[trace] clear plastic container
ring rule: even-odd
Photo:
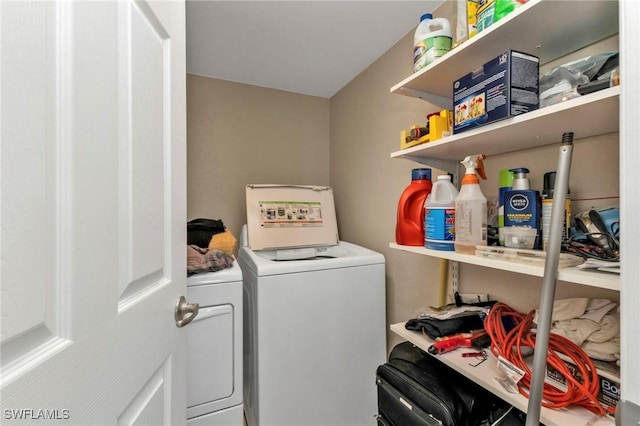
[[[527,249],[532,249],[536,240],[537,230],[534,228],[523,226],[507,226],[503,228],[504,242],[505,247]]]

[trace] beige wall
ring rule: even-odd
[[[435,111],[435,107],[421,100],[404,97],[389,93],[391,87],[412,73],[412,55],[413,35],[409,34],[331,99],[331,182],[334,192],[341,238],[370,248],[384,254],[386,261],[387,297],[387,322],[392,323],[408,319],[416,308],[437,304],[441,261],[433,258],[390,250],[389,245],[395,238],[395,227],[398,201],[403,190],[411,181],[411,169],[422,166],[406,160],[390,159],[390,153],[400,149],[399,140],[400,131],[412,124],[425,121],[425,114]],[[396,340],[390,339],[389,346]]]
[[[329,99],[315,97],[192,75],[187,75],[187,149],[188,173],[187,216],[189,220],[199,217],[221,219],[234,235],[239,236],[240,227],[246,222],[245,185],[256,183],[289,183],[315,185],[329,185]]]
[[[398,150],[400,131],[425,120],[425,115],[438,109],[424,101],[389,93],[389,88],[412,73],[412,34],[411,32],[330,100],[189,75],[188,80],[188,217],[221,218],[235,234],[245,219],[244,185],[248,183],[287,183],[331,185],[334,191],[340,238],[382,252],[386,258],[387,322],[393,323],[407,320],[417,308],[438,303],[441,260],[390,249],[388,244],[394,240],[397,203],[403,189],[409,184],[411,169],[421,165],[407,160],[390,158],[390,153]],[[573,198],[583,200],[574,203],[574,212],[586,209],[593,205],[616,204],[618,192],[618,133],[575,142],[570,185]],[[522,311],[533,309],[538,303],[541,279],[469,265],[460,265],[460,291],[466,293],[488,293]],[[542,189],[542,174],[556,168],[558,147],[553,146],[491,157],[486,161],[488,180],[482,184],[486,197],[497,196],[497,171],[503,168],[529,167],[532,188]],[[580,296],[619,298],[619,293],[560,282],[556,297]],[[594,51],[617,50],[617,37],[593,46]],[[557,64],[585,56],[586,52],[577,52]],[[388,348],[400,340],[389,332]],[[434,178],[440,172],[433,169]]]

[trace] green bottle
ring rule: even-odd
[[[522,1],[514,0],[495,0],[494,18],[494,22],[498,22],[501,19],[526,2],[526,0],[520,0]]]

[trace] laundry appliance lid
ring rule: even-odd
[[[369,249],[344,241],[340,241],[334,246],[314,248],[316,257],[297,260],[282,260],[282,253],[277,253],[282,250],[265,250],[255,251],[245,246],[239,249],[239,261],[257,276],[264,276],[345,268],[378,264],[384,264],[385,260],[383,255]]]
[[[187,278],[187,287],[194,286],[225,283],[242,281],[242,271],[238,263],[237,259],[235,259],[230,268],[227,268],[213,272],[199,273],[192,275]]]

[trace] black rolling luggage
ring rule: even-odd
[[[478,385],[408,342],[397,345],[392,351],[388,362],[378,367],[376,374],[376,379],[378,394],[378,424],[386,426],[420,426],[424,425],[467,426],[520,424],[521,419],[513,418],[518,410],[512,409],[508,416],[501,418],[510,409],[509,405]]]

